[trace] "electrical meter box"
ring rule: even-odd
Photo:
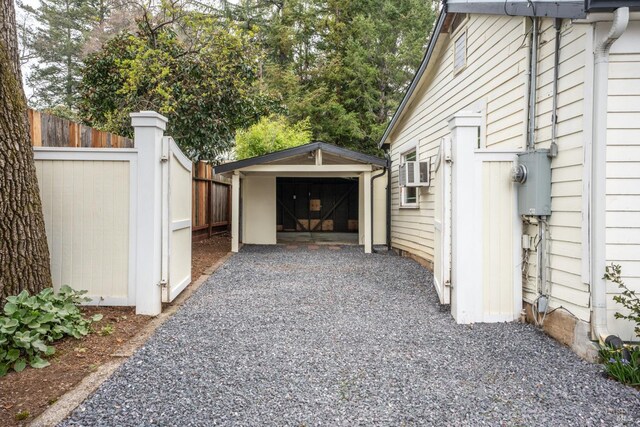
[[[518,154],[518,162],[513,171],[513,181],[517,183],[518,187],[518,214],[528,216],[549,216],[551,213],[551,160],[548,149],[539,149]]]

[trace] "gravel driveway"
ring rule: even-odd
[[[533,425],[537,426],[640,425],[640,392],[604,378],[600,366],[584,362],[567,349],[529,325],[509,324],[456,325],[447,310],[439,308],[429,273],[412,260],[390,255],[364,255],[358,247],[285,248],[280,247],[245,247],[212,276],[174,317],[168,320],[147,343],[62,424],[67,426],[212,425],[390,425]]]

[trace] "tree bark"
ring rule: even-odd
[[[17,294],[26,289],[32,293],[36,293],[51,285],[50,261],[41,202],[27,120],[27,106],[21,79],[15,17],[14,0],[0,0],[0,307],[8,296]]]

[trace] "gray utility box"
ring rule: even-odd
[[[548,155],[550,150],[544,149],[530,151],[518,154],[518,164],[514,170],[514,179],[518,184],[518,211],[520,215],[531,216],[549,216],[551,213],[551,159]]]

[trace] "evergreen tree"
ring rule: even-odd
[[[22,38],[27,41],[31,55],[36,62],[27,78],[27,83],[33,90],[33,98],[37,107],[44,108],[62,107],[68,110],[73,109],[78,98],[77,88],[79,81],[85,35],[98,23],[105,18],[108,12],[107,4],[98,0],[41,0],[38,9],[22,4],[23,9],[34,16],[38,26],[26,37]]]
[[[309,118],[314,138],[365,152],[377,153],[376,145],[391,115],[395,111],[421,60],[436,14],[436,3],[422,0],[244,0],[232,7],[232,17],[246,25],[258,26],[256,41],[261,44],[265,52],[262,77],[264,90],[279,98],[290,120],[294,122]]]

